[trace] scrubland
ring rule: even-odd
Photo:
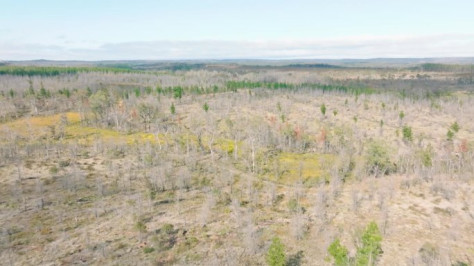
[[[274,265],[471,265],[474,261],[474,104],[472,73],[461,68],[322,68],[221,65],[202,69],[146,71],[80,68],[75,71],[5,71],[0,77],[0,259],[2,265]]]

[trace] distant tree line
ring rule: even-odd
[[[320,90],[324,92],[339,92],[357,95],[364,94],[371,94],[376,93],[375,89],[364,87],[337,85],[313,83],[294,84],[278,82],[263,82],[241,81],[229,81],[223,86],[214,85],[212,86],[172,86],[164,87],[158,86],[155,88],[155,92],[159,95],[165,95],[172,96],[176,99],[181,99],[186,94],[203,95],[224,92],[235,92],[239,89],[258,89],[260,88],[276,90],[292,90],[303,89]],[[127,89],[123,91],[123,98],[128,99],[131,94],[135,94],[136,97],[153,93],[153,87],[142,87],[140,88],[131,88],[131,90]]]
[[[427,63],[426,63],[414,68],[415,69],[421,69],[422,71],[437,72],[467,72],[471,71],[472,67],[472,65],[467,65],[447,64]]]
[[[127,73],[134,72],[134,70],[124,68],[106,67],[49,67],[27,66],[12,66],[7,65],[3,66],[0,66],[0,75],[30,76],[56,76],[65,74],[69,75],[86,72],[91,72],[114,73]]]
[[[316,68],[333,69],[337,69],[344,68],[346,67],[336,65],[326,64],[289,64],[291,65],[287,65],[287,67],[296,68]]]
[[[225,84],[228,90],[235,91],[236,89],[243,88],[252,89],[256,88],[279,89],[304,89],[302,88],[321,90],[324,92],[331,92],[329,91],[337,92],[341,92],[355,94],[372,94],[377,91],[374,89],[362,86],[354,86],[336,85],[330,84],[310,83],[294,84],[278,82],[261,82],[239,81],[229,81]]]

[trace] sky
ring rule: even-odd
[[[312,0],[236,0],[232,1],[218,0],[133,0],[78,0],[74,1],[54,0],[0,0],[0,60],[26,60],[39,59],[62,60],[122,60],[219,59],[310,59],[435,57],[474,57],[474,1],[470,0],[409,0],[328,0],[324,1]]]

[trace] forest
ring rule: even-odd
[[[125,62],[20,63],[7,62],[0,66],[0,260],[3,265],[297,265],[471,265],[474,261],[474,101],[473,65],[429,63],[386,65],[280,62],[276,63],[220,62]]]

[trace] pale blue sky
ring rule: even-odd
[[[201,1],[179,0],[160,1],[142,0],[129,1],[119,0],[79,0],[75,1],[55,0],[0,0],[0,60],[45,59],[68,59],[88,60],[111,59],[191,59],[214,58],[344,58],[474,56],[474,1],[440,0],[407,1],[369,0],[352,1],[344,0],[323,1],[255,0],[225,1],[209,0]]]

